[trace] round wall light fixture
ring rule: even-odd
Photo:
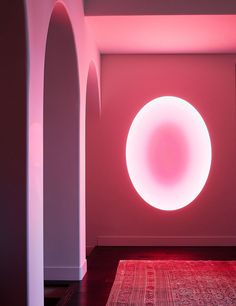
[[[207,127],[203,119],[199,113],[191,104],[184,100],[177,97],[165,96],[153,100],[146,104],[137,114],[132,123],[128,133],[126,148],[126,160],[129,176],[135,189],[145,202],[157,208],[164,210],[174,210],[182,208],[189,204],[196,198],[203,188],[207,180],[210,170],[212,154],[211,143]]]

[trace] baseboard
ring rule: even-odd
[[[236,246],[236,236],[101,236],[97,237],[98,246]]]
[[[44,279],[47,281],[77,281],[82,280],[85,275],[87,271],[87,261],[85,260],[83,264],[79,267],[79,266],[66,267],[52,266],[45,266],[44,269]]]

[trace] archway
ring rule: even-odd
[[[46,280],[79,280],[79,244],[79,81],[77,67],[77,61],[76,48],[71,24],[65,8],[62,4],[58,3],[54,9],[50,21],[47,38],[45,61],[44,92],[44,271]]]
[[[98,125],[101,113],[101,107],[100,100],[99,87],[97,73],[96,68],[93,62],[91,62],[89,68],[87,81],[86,96],[86,251],[88,255],[96,243],[92,239],[93,235],[92,234],[96,225],[96,210],[100,208],[92,206],[92,199],[95,195],[91,191],[91,185],[93,180],[95,179],[94,174],[94,170],[96,166],[96,162],[95,155],[97,151],[97,146],[100,146],[97,142]]]
[[[86,93],[86,119],[88,119],[91,117],[99,118],[101,110],[100,98],[98,80],[97,71],[95,65],[93,61],[91,61],[89,67],[87,82]]]

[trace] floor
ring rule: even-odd
[[[189,260],[236,260],[236,247],[96,247],[91,253],[88,258],[88,271],[82,282],[73,282],[69,283],[57,282],[46,283],[45,290],[45,306],[105,306],[113,283],[118,263],[120,259],[157,259],[162,260],[166,259]]]

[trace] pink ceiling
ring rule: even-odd
[[[157,16],[153,15],[143,15],[133,16],[86,16],[86,22],[90,25],[93,34],[101,53],[236,53],[236,15],[161,15]]]

